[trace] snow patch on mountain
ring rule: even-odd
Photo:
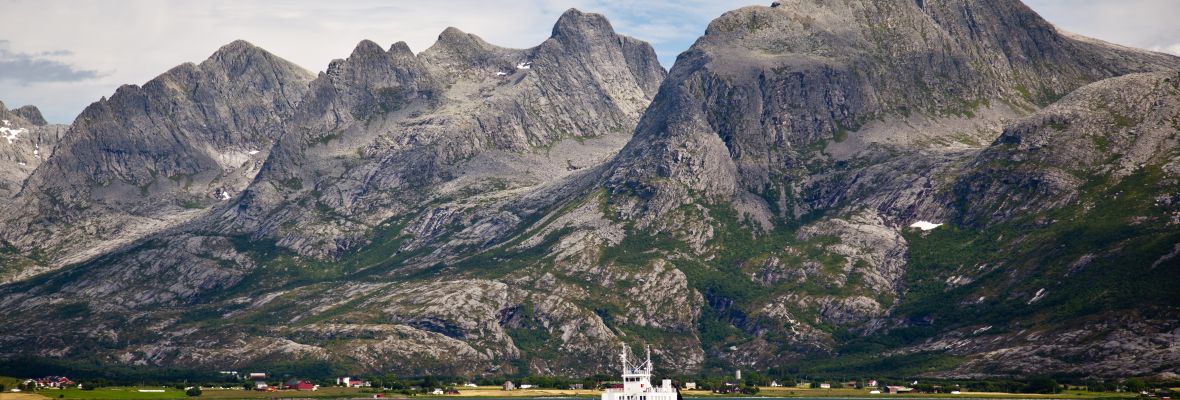
[[[9,145],[19,138],[19,135],[27,132],[27,130],[23,128],[13,129],[6,127],[0,127],[0,137],[6,138]],[[4,119],[5,125],[9,125],[7,120]]]
[[[908,227],[914,228],[918,228],[924,231],[929,231],[944,225],[940,223],[933,223],[925,220],[921,220],[914,223]]]

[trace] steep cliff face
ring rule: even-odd
[[[44,120],[37,108],[33,106],[25,106],[10,111],[0,102],[0,197],[4,204],[9,204],[33,172],[54,154],[68,126],[48,123]],[[0,282],[5,282],[23,274],[27,271],[38,267],[38,262],[17,250],[7,243],[0,241]]]
[[[710,356],[749,366],[837,352],[850,341],[840,335],[867,336],[884,334],[913,324],[897,308],[905,305],[912,281],[907,265],[912,241],[904,227],[922,218],[942,223],[958,214],[949,187],[982,147],[999,135],[1003,124],[1090,82],[1135,71],[1163,70],[1179,66],[1177,58],[1063,36],[1020,2],[781,1],[775,7],[749,7],[727,13],[711,23],[705,35],[680,58],[628,144],[603,175],[609,197],[604,212],[630,226],[626,241],[666,235],[671,251],[651,257],[698,259],[705,267],[677,263],[678,269],[700,269],[740,284],[724,287],[696,281],[716,321],[737,328],[730,335],[701,343]],[[767,329],[786,324],[794,329]]]
[[[110,98],[91,104],[76,120],[53,156],[30,176],[19,196],[8,206],[2,233],[5,241],[23,252],[37,251],[44,255],[45,266],[50,268],[85,259],[190,218],[244,188],[259,168],[268,148],[279,135],[279,122],[289,115],[307,89],[308,73],[242,40],[223,47],[201,64],[183,64],[141,86],[123,86]]]
[[[947,147],[952,143],[974,148],[994,138],[995,122],[1037,108],[1088,82],[1131,72],[1175,68],[1175,57],[1066,38],[1020,2],[941,1],[937,2],[821,1],[781,1],[777,7],[749,7],[730,12],[711,23],[705,35],[677,61],[665,88],[650,109],[632,141],[618,159],[614,181],[630,190],[651,191],[654,199],[646,202],[647,218],[667,212],[690,190],[707,196],[741,200],[751,194],[773,199],[782,217],[792,208],[796,216],[818,206],[793,200],[808,196],[799,182],[840,160],[850,164],[879,162],[875,146],[893,147],[892,151]],[[752,204],[740,208],[757,219],[770,218],[765,208]],[[650,177],[668,178],[666,186],[642,183]],[[973,125],[957,127],[955,119],[975,120]],[[892,121],[911,123],[908,129],[889,126]],[[932,118],[943,123],[921,124]]]
[[[41,163],[51,157],[67,127],[66,125],[50,124],[46,122],[37,108],[33,106],[24,106],[10,111],[0,102],[0,198],[9,199],[19,192],[23,183]]]
[[[518,189],[548,182],[608,158],[621,144],[652,97],[664,74],[649,44],[615,34],[606,18],[571,9],[556,22],[551,37],[539,46],[524,50],[500,48],[452,27],[443,32],[435,45],[416,56],[402,42],[385,51],[372,42],[362,42],[348,59],[335,61],[312,85],[312,92],[285,128],[287,132],[259,177],[236,207],[225,214],[227,229],[244,231],[256,238],[271,238],[303,255],[333,258],[368,241],[363,237],[380,223],[420,211],[428,202],[467,197],[473,194]],[[548,152],[540,161],[526,154]],[[577,140],[578,146],[560,144]]]
[[[804,373],[851,375],[857,367],[891,363],[904,370],[950,377],[1058,372],[1101,375],[1176,373],[1174,341],[1180,307],[1168,288],[1176,278],[1177,90],[1179,59],[1061,33],[1017,1],[796,0],[726,12],[677,62],[666,79],[647,44],[615,34],[603,17],[571,10],[561,17],[548,40],[532,49],[504,49],[453,28],[443,32],[434,46],[415,55],[401,42],[386,50],[368,40],[311,82],[304,98],[276,128],[281,133],[249,186],[202,219],[68,269],[0,286],[0,309],[21,320],[0,341],[4,358],[30,354],[157,366],[244,367],[302,364],[410,374],[590,374],[602,372],[619,345],[653,344],[658,364],[672,371],[693,372],[716,368],[798,367]],[[59,319],[30,318],[30,310],[63,316]]]
[[[579,374],[603,369],[625,334],[611,327],[610,314],[589,306],[595,296],[538,270],[516,274],[410,274],[405,265],[464,259],[472,255],[433,252],[452,237],[455,221],[491,214],[501,216],[488,232],[503,232],[532,221],[524,219],[561,199],[549,193],[568,177],[584,177],[623,146],[664,75],[649,44],[615,34],[604,17],[571,9],[559,19],[549,40],[531,49],[504,49],[452,28],[443,32],[434,46],[415,56],[402,42],[386,50],[367,40],[309,84],[308,93],[281,126],[282,133],[250,187],[212,217],[191,222],[192,229],[167,232],[65,271],[10,285],[2,301],[5,308],[86,308],[88,328],[39,337],[32,334],[54,323],[35,323],[5,338],[15,348],[57,346],[67,354],[90,356],[85,348],[68,344],[104,342],[117,350],[96,355],[110,360],[140,360],[157,365],[255,364],[290,358],[405,372],[442,371],[467,374],[527,369],[546,373]],[[660,290],[669,298],[695,299],[680,275],[666,276],[655,271],[610,272],[609,279],[623,281],[654,275],[677,290]],[[670,305],[647,302],[633,306],[645,319],[671,321],[686,331],[693,316],[691,309],[664,316]],[[286,329],[257,331],[250,327],[262,321],[289,320]],[[188,334],[164,335],[132,328],[130,322]],[[480,247],[496,241],[486,231],[468,238]],[[531,198],[530,213],[513,210],[520,197]],[[257,350],[225,358],[245,341]],[[387,357],[411,357],[420,361],[385,365]],[[170,356],[176,349],[199,349],[181,357]],[[121,332],[115,344],[103,332]],[[326,282],[339,280],[356,281],[354,286]]]

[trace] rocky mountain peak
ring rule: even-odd
[[[284,224],[292,227],[333,225],[308,235],[291,235],[281,231],[281,223],[261,226],[264,235],[287,237],[278,242],[308,256],[336,255],[363,242],[361,235],[376,223],[418,207],[416,203],[435,195],[434,190],[454,190],[460,184],[447,182],[463,175],[482,176],[486,171],[468,171],[464,161],[486,156],[530,172],[509,181],[533,183],[584,168],[568,157],[557,161],[556,171],[532,175],[543,167],[519,167],[524,152],[575,138],[591,139],[609,136],[610,146],[621,146],[665,75],[648,43],[614,34],[602,15],[568,11],[554,29],[557,35],[529,49],[510,49],[489,44],[477,36],[452,27],[443,31],[434,44],[414,57],[405,44],[395,44],[383,59],[374,44],[363,44],[365,57],[353,56],[333,63],[324,79],[318,79],[288,131],[301,131],[305,135],[285,135],[258,181],[290,182],[295,178],[316,182],[317,192],[339,191],[339,200],[330,200],[334,214],[355,216],[353,225],[338,224],[315,210],[283,212],[282,217],[307,221]],[[306,185],[254,184],[239,208],[230,212],[231,224],[252,229],[260,215],[275,215],[271,207],[296,208],[296,197],[313,195]],[[617,148],[587,149],[596,153],[594,159],[603,160]],[[487,190],[484,183],[466,177],[462,185],[478,184],[477,191]],[[309,164],[326,172],[307,173]],[[555,107],[559,112],[541,112]]]
[[[563,13],[553,27],[551,37],[561,40],[568,40],[586,37],[605,37],[616,34],[613,27],[607,18],[600,14],[583,12],[575,8],[571,8]]]
[[[447,27],[438,37],[437,41],[422,54],[436,62],[456,68],[495,68],[498,60],[495,54],[499,47],[489,44],[477,35],[467,33],[453,27]]]
[[[447,27],[444,31],[440,33],[435,44],[431,45],[431,49],[435,49],[451,51],[461,53],[484,50],[495,47],[485,41],[477,35],[465,32],[455,27]]]
[[[244,39],[238,39],[224,45],[216,50],[212,56],[215,58],[221,55],[226,55],[238,53],[266,52],[264,50]]]
[[[0,199],[9,199],[19,191],[25,180],[43,162],[51,157],[66,129],[67,125],[48,124],[35,106],[27,105],[10,111],[0,101]],[[5,268],[0,267],[0,281],[5,279]],[[8,261],[0,256],[0,266]]]
[[[24,122],[35,126],[43,126],[48,124],[37,107],[30,105],[26,105],[15,109],[9,110],[2,101],[0,104],[0,115],[7,117],[15,116],[24,120]]]
[[[217,50],[207,59],[201,63],[202,67],[207,67],[211,65],[217,65],[230,70],[246,68],[252,63],[266,59],[273,59],[277,58],[265,50],[256,46],[245,40],[236,40],[221,47]]]
[[[244,40],[237,40],[220,48],[207,59],[194,67],[203,74],[218,75],[230,80],[263,81],[275,84],[282,80],[293,79],[300,81],[309,81],[313,76],[303,68],[273,54]]]
[[[712,22],[706,32],[676,63],[670,81],[656,98],[620,161],[620,176],[642,170],[679,181],[694,189],[737,197],[793,192],[791,176],[817,169],[827,143],[843,141],[846,136],[858,142],[871,132],[861,130],[872,120],[919,117],[932,120],[988,112],[994,122],[1046,104],[1083,85],[1115,75],[1180,67],[1180,59],[1067,38],[1018,1],[981,2],[953,0],[918,4],[888,0],[788,0],[776,7],[752,6],[728,12]],[[884,132],[867,140],[909,146],[897,140],[900,132]],[[765,210],[754,204],[748,208],[755,215]]]
[[[349,56],[350,59],[356,59],[368,57],[377,57],[384,56],[386,52],[380,45],[371,40],[366,39],[359,42]]]
[[[646,42],[629,37],[617,34],[608,19],[599,14],[583,12],[577,9],[571,8],[561,15],[553,27],[551,37],[533,50],[533,61],[543,64],[550,64],[550,68],[582,70],[584,75],[598,79],[623,79],[638,83],[646,98],[654,97],[659,83],[663,81],[666,71],[659,63],[654,51]],[[631,76],[626,78],[618,77],[597,76],[618,66],[626,66]]]
[[[20,116],[25,119],[30,123],[37,126],[43,126],[49,124],[44,118],[40,111],[37,107],[30,105],[26,105],[11,111],[15,114]]]
[[[221,48],[200,64],[185,63],[164,73],[141,86],[123,85],[110,97],[91,104],[78,117],[54,155],[28,179],[19,199],[8,207],[23,210],[0,222],[0,236],[23,248],[41,247],[73,261],[88,255],[63,246],[67,243],[85,247],[99,242],[98,248],[131,240],[152,230],[137,230],[137,222],[156,227],[179,222],[241,190],[261,165],[257,156],[278,137],[278,122],[287,117],[306,92],[312,74],[245,41],[236,41]]]
[[[361,40],[346,59],[334,60],[326,70],[330,80],[319,79],[313,83],[312,107],[325,106],[337,101],[336,106],[352,109],[351,114],[358,115],[373,113],[377,110],[389,110],[396,108],[392,104],[415,98],[428,98],[437,85],[434,79],[404,42],[395,43],[387,51],[372,40]],[[299,117],[318,115],[320,111],[303,110]],[[329,92],[324,92],[313,88],[334,88]]]
[[[21,281],[0,285],[0,311],[11,320],[0,339],[1,357],[37,357],[189,368],[268,368],[275,360],[317,363],[358,373],[591,375],[601,373],[617,344],[650,343],[668,372],[691,374],[734,368],[784,371],[818,359],[860,370],[862,360],[900,361],[908,370],[977,378],[1010,372],[1120,377],[1175,372],[1180,306],[1171,288],[1180,287],[1180,152],[1175,133],[1180,111],[1180,77],[1174,72],[1115,76],[1127,71],[1180,68],[1175,58],[1063,35],[1013,0],[781,0],[773,7],[746,7],[718,17],[667,78],[648,44],[616,33],[602,16],[570,10],[554,25],[552,36],[532,49],[502,49],[452,27],[418,56],[402,42],[385,49],[367,40],[309,84],[262,52],[239,42],[207,63],[183,65],[141,88],[129,85],[79,118],[61,151],[0,216],[17,216],[0,225],[0,273]],[[51,272],[65,253],[102,256]],[[2,147],[0,162],[28,157],[35,148]],[[31,144],[23,130],[14,144]]]
[[[389,53],[400,56],[412,56],[415,55],[407,43],[403,41],[399,41],[390,46]]]

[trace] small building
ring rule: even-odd
[[[831,389],[831,384],[829,383],[821,383],[819,386],[819,388],[824,389]]]
[[[431,392],[431,394],[436,395],[442,395],[444,394],[444,390],[440,388],[434,388]]]
[[[867,384],[868,387],[875,387],[879,386],[879,384],[877,380],[873,379],[874,380],[869,380]]]
[[[516,389],[515,385],[510,381],[505,381],[502,386],[503,391],[511,391]]]
[[[263,381],[255,381],[254,388],[255,390],[262,391],[266,391],[270,389],[270,388],[267,382]]]
[[[308,390],[313,391],[318,390],[318,386],[309,381],[303,380],[291,379],[284,383],[281,387],[285,390]]]
[[[67,378],[62,376],[48,376],[31,381],[36,384],[37,387],[48,388],[64,388],[76,385],[74,382]]]
[[[776,381],[778,380],[774,380],[770,383],[770,387],[783,387],[781,386],[783,385]]]
[[[250,380],[263,380],[267,377],[266,373],[258,372],[253,372],[248,374],[247,378]]]
[[[913,389],[908,387],[900,386],[884,386],[884,393],[894,394],[903,393],[908,393],[913,391]]]
[[[478,387],[477,384],[469,382],[462,385],[465,387]]]
[[[537,387],[536,385],[525,383],[523,383],[518,386],[519,389],[532,389]]]
[[[569,386],[569,390],[583,390],[584,388],[584,384],[578,383],[574,383],[576,384],[570,384]]]
[[[684,382],[683,386],[685,390],[696,390],[697,386],[696,382]]]
[[[348,377],[339,377],[336,381],[337,385],[348,387],[370,387],[371,383],[367,381],[362,380],[358,378]]]

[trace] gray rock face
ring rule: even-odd
[[[564,140],[582,140],[629,132],[655,92],[664,74],[649,44],[615,34],[604,17],[571,9],[557,21],[551,37],[539,46],[523,50],[500,48],[451,27],[442,33],[435,45],[416,56],[401,42],[385,52],[372,42],[362,42],[348,59],[335,61],[312,85],[311,94],[284,128],[288,133],[276,147],[267,165],[236,207],[224,213],[226,229],[274,239],[301,254],[318,257],[335,256],[366,243],[364,235],[384,221],[418,211],[429,202],[457,195],[537,185],[567,174],[573,164],[527,166],[538,171],[527,176],[496,177],[506,187],[488,188],[485,181],[457,188],[448,183],[474,171],[466,161],[494,150],[503,163],[526,159],[521,153],[544,151]],[[586,147],[584,151],[599,151],[603,159],[618,149]]]
[[[196,183],[226,187],[230,200],[179,215],[177,221],[137,231],[147,238],[87,262],[32,279],[0,285],[0,310],[16,319],[16,329],[0,333],[0,356],[39,355],[157,366],[252,367],[293,360],[404,374],[588,374],[612,372],[608,361],[620,345],[653,344],[659,364],[689,374],[717,364],[749,369],[796,365],[818,357],[888,357],[914,354],[959,356],[965,362],[931,374],[954,377],[1057,372],[1100,375],[1176,373],[1174,337],[1179,305],[1165,287],[1179,283],[1177,106],[1180,59],[1060,33],[1018,1],[786,0],[727,13],[664,75],[649,45],[615,34],[604,17],[572,10],[561,16],[548,40],[531,49],[503,49],[451,27],[419,55],[400,42],[387,50],[368,40],[306,85],[305,93],[281,108],[275,92],[233,106],[267,110],[224,142],[189,123],[178,137],[229,146],[259,145],[259,162],[233,168],[186,146],[178,159],[141,156],[139,170],[113,156],[81,158],[90,183],[81,199],[134,216],[151,215],[200,190],[149,184],[140,203],[126,200],[136,183],[201,168],[243,178],[193,178]],[[82,162],[56,158],[102,150],[92,121],[81,117],[53,158],[29,178],[29,197],[50,204],[46,171]],[[118,149],[138,155],[139,138],[125,133]],[[70,238],[51,232],[9,236],[26,241]],[[92,106],[117,121],[116,98]],[[933,230],[908,227],[919,219],[947,225]],[[114,132],[141,132],[139,119]]]
[[[32,106],[26,106],[10,111],[0,102],[0,197],[5,205],[9,205],[33,172],[44,162],[52,157],[69,126],[54,124],[46,124],[38,110]],[[27,254],[23,254],[8,243],[0,239],[0,282],[6,282],[20,276],[27,276],[41,270],[42,264]]]
[[[109,99],[103,99],[89,106],[76,120],[51,158],[31,175],[15,202],[9,205],[0,232],[5,241],[24,252],[35,249],[48,255],[48,268],[82,260],[185,220],[240,191],[253,177],[270,145],[279,136],[279,122],[289,115],[307,90],[308,74],[300,68],[241,40],[223,47],[201,64],[183,64],[141,86],[123,86]]]
[[[19,192],[24,182],[41,163],[51,157],[67,127],[63,125],[48,125],[35,106],[24,106],[10,111],[0,102],[0,172],[0,198],[9,199]]]
[[[1177,323],[1180,319],[1173,311],[1160,314],[1154,310],[1148,313],[1131,312],[1088,319],[1083,326],[1062,326],[1038,328],[995,334],[992,326],[978,326],[952,332],[898,352],[904,354],[920,351],[946,352],[971,357],[969,361],[955,370],[938,372],[938,376],[960,378],[985,377],[1001,375],[1022,376],[1034,375],[1046,370],[1083,375],[1115,377],[1126,376],[1167,376],[1175,373],[1172,364],[1180,351],[1175,344],[1178,336]]]
[[[31,105],[26,105],[11,111],[11,113],[24,119],[31,124],[38,126],[44,126],[49,124],[42,115],[39,109]],[[2,106],[1,102],[0,106]]]
[[[1138,74],[1105,80],[1075,91],[1056,103],[1007,127],[1001,136],[970,165],[969,172],[958,179],[955,189],[961,203],[969,205],[963,218],[969,223],[986,225],[1078,202],[1085,185],[1097,183],[1116,185],[1128,177],[1145,169],[1158,169],[1164,179],[1137,185],[1136,189],[1164,196],[1167,204],[1173,202],[1165,189],[1175,175],[1177,141],[1175,120],[1177,116],[1179,76],[1172,73]]]
[[[1131,72],[1177,68],[1174,57],[1068,38],[1017,1],[980,2],[958,1],[934,2],[920,6],[912,2],[798,0],[782,3],[778,8],[750,7],[730,12],[711,23],[704,37],[682,56],[630,143],[617,160],[611,181],[633,192],[650,193],[651,199],[633,214],[651,218],[677,206],[687,190],[725,199],[746,198],[746,192],[767,196],[803,197],[807,191],[796,184],[825,159],[813,147],[844,139],[873,120],[920,114],[935,118],[951,115],[972,115],[990,103],[1007,103],[1015,111],[1045,104],[1086,83]],[[742,211],[754,215],[764,213],[754,204],[742,207]],[[654,177],[667,178],[667,184],[653,185],[645,182]],[[783,204],[807,212],[813,204]],[[950,130],[934,136],[949,137],[957,133]]]
[[[753,301],[744,293],[705,293],[706,301],[722,318],[754,338],[705,347],[708,354],[743,366],[784,362],[769,355],[805,349],[821,353],[836,351],[831,339],[796,328],[785,339],[780,331],[760,331],[757,318],[820,326],[841,326],[865,336],[925,320],[906,302],[914,282],[905,278],[926,273],[908,270],[909,250],[905,227],[917,220],[947,221],[957,219],[962,205],[999,203],[1016,208],[1032,204],[1007,197],[1008,174],[983,172],[993,179],[955,179],[995,156],[996,150],[979,151],[1001,133],[1003,124],[1092,82],[1133,72],[1180,69],[1177,58],[1125,48],[1060,33],[1018,1],[966,2],[800,1],[781,1],[776,8],[750,7],[730,12],[715,20],[701,39],[679,59],[630,142],[602,175],[609,193],[609,213],[644,231],[665,232],[689,245],[689,259],[727,261],[715,267],[719,274],[735,267],[763,287]],[[1024,167],[1060,187],[1078,187],[1088,178],[1056,172],[1037,163]],[[963,285],[978,288],[989,284],[972,282],[980,275],[946,276],[948,289]],[[1164,130],[1141,143],[1119,143],[1142,149],[1160,145],[1168,133]],[[1146,95],[1125,107],[1142,109],[1169,104]],[[994,181],[993,189],[971,189],[973,198],[955,197],[958,185],[983,185]],[[759,246],[735,242],[735,230],[751,230]],[[773,300],[782,306],[756,308],[730,305],[737,297],[752,305]],[[1041,199],[1068,202],[1058,191],[1044,189]],[[1071,165],[1072,152],[1061,152],[1050,162]],[[782,230],[798,230],[791,238],[783,238]],[[1102,108],[1096,101],[1078,111]],[[1046,274],[1030,267],[1021,274]],[[726,253],[729,248],[742,249],[740,256]],[[1099,168],[1108,167],[1101,159],[1092,160]]]
[[[431,224],[486,201],[513,198],[567,176],[583,175],[620,149],[665,74],[648,44],[615,34],[603,16],[570,10],[555,25],[552,37],[533,49],[502,49],[456,29],[445,30],[435,45],[416,56],[402,42],[385,51],[368,40],[309,84],[307,94],[283,121],[255,180],[236,202],[210,218],[186,217],[194,233],[159,231],[153,239],[83,264],[51,280],[53,289],[15,284],[4,298],[6,308],[23,309],[64,301],[87,304],[93,328],[40,337],[15,332],[3,340],[30,347],[93,340],[96,333],[121,332],[129,344],[110,356],[125,362],[202,365],[256,362],[280,354],[376,368],[384,357],[425,356],[433,361],[403,364],[406,372],[429,370],[468,373],[523,368],[552,373],[599,372],[624,333],[612,330],[592,308],[568,296],[579,289],[548,279],[536,284],[512,276],[512,284],[481,278],[353,286],[306,286],[302,258],[286,255],[284,246],[305,255],[331,257],[363,244],[370,231],[389,218],[412,218],[429,201],[443,206],[422,215],[423,243],[436,246],[428,232],[448,232]],[[274,304],[297,301],[314,315],[282,314],[296,325],[281,331],[245,334],[240,331]],[[671,317],[660,312],[671,304],[647,302],[635,306],[640,323],[689,329],[692,308]],[[210,314],[242,319],[237,327],[194,331],[179,310],[206,307]],[[359,351],[322,343],[337,335],[383,335],[383,342]],[[374,296],[345,318],[369,323],[320,324],[354,298]],[[168,335],[130,331],[122,314]],[[256,344],[258,352],[225,358],[242,341]],[[652,279],[684,283],[683,276],[652,273]],[[701,363],[700,353],[678,355],[687,366]],[[85,350],[65,344],[60,354],[83,354]],[[175,348],[202,348],[177,359]],[[530,337],[538,332],[558,344],[540,343]],[[291,272],[286,279],[260,278],[284,271]],[[601,349],[597,357],[583,358],[587,348]],[[272,284],[298,286],[292,294]],[[215,229],[235,236],[206,236]],[[553,197],[542,194],[535,200],[547,204]],[[131,289],[140,285],[157,288],[149,292]],[[560,350],[569,356],[539,356]],[[691,295],[682,289],[668,298]],[[280,247],[264,249],[272,239]],[[250,243],[243,233],[264,244]]]

